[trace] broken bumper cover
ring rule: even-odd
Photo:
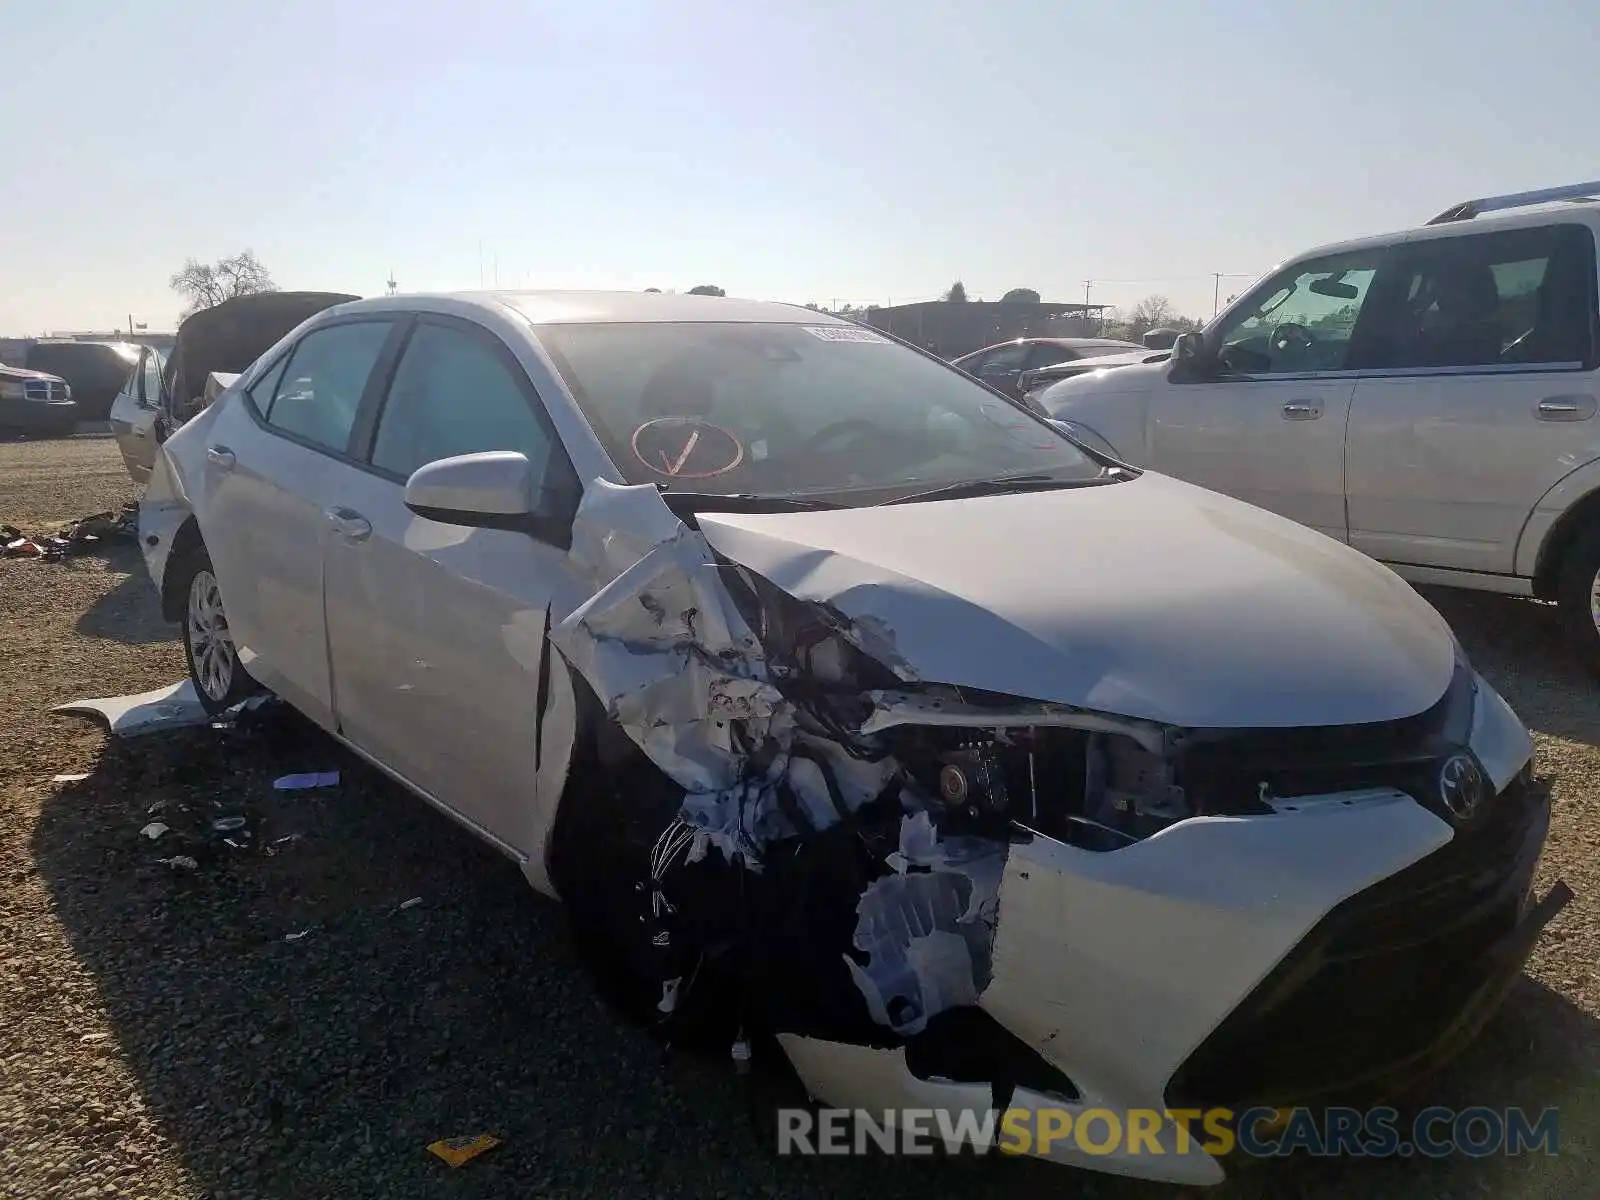
[[[1562,885],[1530,909],[1531,876],[1549,825],[1549,794],[1519,778],[1502,793],[1482,826],[1458,834],[1402,793],[1356,793],[1351,803],[1264,818],[1193,820],[1111,855],[1090,855],[1044,839],[1013,848],[1002,884],[993,980],[976,1004],[1038,1056],[1032,1079],[1013,1068],[986,1080],[917,1069],[918,1044],[878,1050],[786,1035],[783,1045],[811,1094],[831,1105],[865,1110],[876,1120],[896,1108],[948,1108],[957,1128],[959,1112],[1117,1113],[1125,1130],[1138,1113],[1376,1099],[1442,1065],[1476,1035],[1517,977],[1542,929],[1571,895]],[[1086,1149],[1071,1137],[1053,1141],[1045,1158],[1092,1169],[1172,1182],[1208,1185],[1224,1178],[1221,1164],[1169,1117],[1151,1142]],[[1320,897],[1345,896],[1319,915]],[[1294,948],[1274,964],[1271,946]]]

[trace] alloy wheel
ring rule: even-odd
[[[202,569],[192,579],[188,597],[187,620],[190,648],[197,682],[210,700],[220,703],[228,694],[233,682],[237,658],[216,578],[210,570]]]

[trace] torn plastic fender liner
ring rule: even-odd
[[[965,836],[939,837],[928,812],[919,810],[902,818],[899,849],[888,861],[894,872],[875,881],[860,897],[854,947],[868,955],[864,965],[847,958],[848,967],[875,1021],[906,1037],[921,1032],[930,1018],[952,1008],[973,1004],[990,982],[993,937],[998,922],[997,899],[1008,850],[1005,841]]]

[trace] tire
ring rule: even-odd
[[[1593,526],[1580,533],[1565,555],[1560,572],[1557,594],[1559,612],[1569,640],[1594,671],[1600,671],[1600,526]]]
[[[217,716],[261,690],[240,662],[229,632],[226,614],[213,566],[202,545],[188,552],[176,566],[172,584],[183,598],[182,639],[191,680],[201,704],[210,715]]]

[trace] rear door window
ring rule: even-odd
[[[1492,368],[1530,366],[1573,369],[1593,364],[1597,355],[1594,238],[1584,225],[1559,225],[1418,241],[1399,250],[1385,292],[1381,318],[1371,332],[1371,366],[1391,370]]]

